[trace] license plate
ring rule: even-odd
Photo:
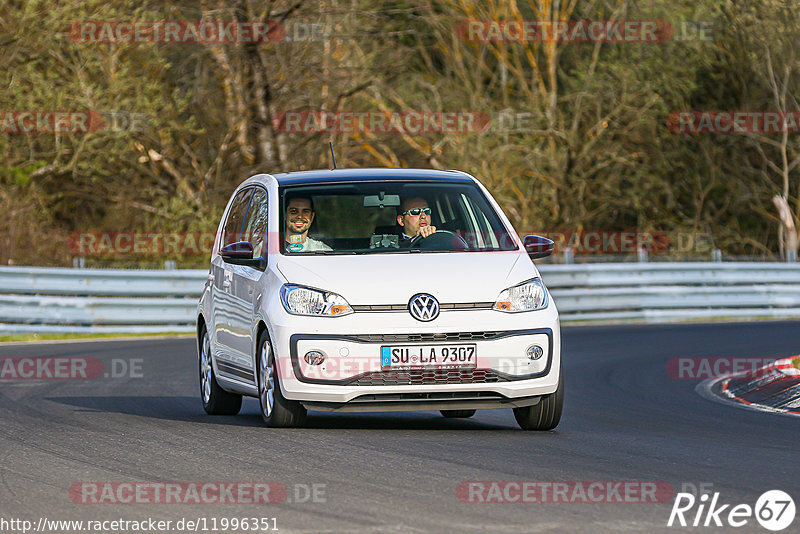
[[[475,344],[465,344],[463,345],[419,345],[381,346],[381,369],[408,368],[476,368],[477,356]]]

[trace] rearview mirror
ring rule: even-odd
[[[554,247],[554,241],[544,237],[535,235],[528,235],[524,237],[523,244],[531,259],[537,259],[549,256],[553,253]]]
[[[383,208],[388,206],[393,207],[400,206],[400,199],[399,195],[391,194],[386,195],[384,191],[380,191],[379,195],[365,195],[363,203],[363,207],[378,207]]]

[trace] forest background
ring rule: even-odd
[[[800,208],[799,131],[730,133],[675,131],[680,112],[798,112],[800,8],[793,0],[435,0],[415,2],[385,0],[194,0],[188,1],[4,0],[0,6],[0,109],[5,120],[0,129],[0,264],[72,265],[75,260],[74,237],[86,232],[214,232],[228,197],[237,184],[252,174],[330,167],[329,141],[335,145],[339,167],[389,166],[463,170],[477,176],[496,197],[517,229],[526,232],[655,232],[703,245],[664,250],[664,258],[709,257],[715,248],[725,256],[776,260],[796,252]],[[280,30],[264,42],[92,42],[74,30],[83,21],[258,21]],[[424,132],[385,132],[356,129],[292,131],[281,118],[298,110],[313,118],[317,112],[468,112],[491,120],[487,128]],[[659,21],[658,41],[502,39],[485,32],[465,36],[470,21],[485,29],[513,21],[583,21]],[[102,118],[102,126],[87,132],[14,132],[13,117],[22,111],[86,111]],[[166,256],[89,257],[99,266],[147,265],[162,262]],[[180,266],[203,266],[208,255],[172,255]]]

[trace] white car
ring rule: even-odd
[[[475,178],[463,172],[410,169],[340,169],[254,175],[238,187],[227,204],[215,241],[208,279],[198,306],[197,327],[200,385],[203,406],[209,414],[237,414],[244,396],[258,397],[266,426],[300,426],[309,410],[343,412],[438,410],[446,417],[471,417],[477,409],[511,408],[522,429],[550,430],[560,421],[564,393],[558,311],[531,259],[548,256],[554,242],[535,235],[521,240],[491,195]]]

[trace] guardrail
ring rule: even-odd
[[[643,263],[540,265],[539,269],[561,313],[562,322],[589,321],[635,321],[652,322],[720,318],[779,318],[800,317],[800,264],[780,263],[715,263]],[[0,267],[0,333],[49,332],[193,332],[197,300],[207,276],[206,270],[124,270]]]
[[[198,299],[208,275],[207,270],[124,270],[17,267],[0,267],[0,333],[54,333],[77,332],[95,333],[112,332],[130,333],[193,332]]]

